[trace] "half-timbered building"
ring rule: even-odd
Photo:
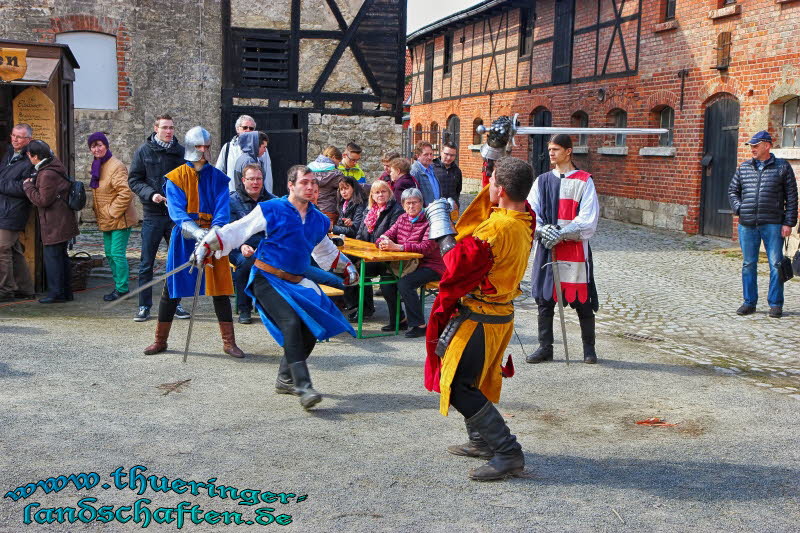
[[[459,162],[468,178],[479,178],[481,159],[477,151],[482,141],[474,127],[499,115],[519,113],[522,126],[590,126],[666,127],[670,132],[662,135],[573,135],[577,165],[592,172],[600,193],[603,216],[649,225],[722,236],[733,236],[736,221],[727,203],[727,186],[738,162],[751,156],[743,143],[753,132],[767,128],[776,139],[774,153],[800,165],[800,47],[800,0],[488,0],[420,29],[407,37],[413,61],[411,126],[413,139],[454,140],[460,145]],[[528,159],[538,174],[549,169],[545,136],[535,135],[517,139],[513,155]]]
[[[371,180],[381,172],[380,153],[401,145],[405,51],[406,3],[401,0],[271,0],[265,3],[240,0],[133,0],[126,2],[98,2],[91,0],[32,0],[0,3],[0,38],[24,41],[54,42],[69,46],[81,68],[76,71],[74,89],[75,168],[78,179],[87,179],[92,156],[84,142],[93,131],[107,131],[113,153],[127,164],[136,148],[151,133],[154,116],[169,112],[175,120],[179,140],[188,128],[200,124],[212,132],[215,152],[233,136],[235,118],[244,112],[255,117],[258,127],[269,133],[274,176],[283,176],[290,165],[311,160],[329,143],[342,148],[351,140],[363,146],[362,166]],[[0,140],[8,140],[8,125],[0,126]],[[286,183],[276,179],[279,193]]]

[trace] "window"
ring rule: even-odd
[[[414,144],[418,143],[418,142],[422,141],[422,125],[419,123],[415,126],[414,131]]]
[[[667,106],[662,109],[659,114],[660,120],[660,127],[668,129],[669,131],[659,136],[659,146],[666,147],[671,147],[673,143],[674,116],[674,112],[673,108]]]
[[[800,97],[794,97],[785,103],[783,107],[783,127],[781,143],[781,147],[786,148],[796,148],[800,147],[800,134],[797,133],[800,128]]]
[[[666,0],[665,16],[665,20],[671,20],[675,18],[676,0]]]
[[[232,84],[255,89],[291,89],[296,88],[296,75],[290,62],[291,36],[290,31],[260,30],[237,28],[232,35],[234,42],[231,70],[233,75]]]
[[[571,120],[571,126],[574,127],[587,128],[589,124],[588,116],[585,112],[581,111],[577,111],[572,115]],[[588,146],[588,134],[579,134],[576,146]]]
[[[716,51],[717,52],[717,56],[716,66],[712,68],[719,70],[727,70],[729,67],[731,59],[731,32],[721,32],[718,36]]]
[[[444,50],[443,73],[445,76],[450,74],[452,72],[453,50],[453,34],[446,34],[444,40]]]
[[[473,120],[472,131],[473,135],[472,142],[473,145],[478,145],[483,144],[482,135],[476,132],[477,127],[483,125],[483,122],[481,118],[477,118]]]
[[[618,109],[611,112],[610,115],[612,121],[613,127],[618,128],[627,128],[627,113],[622,110]],[[626,134],[616,134],[615,139],[615,146],[626,146]]]
[[[535,16],[533,10],[526,8],[522,8],[520,11],[519,34],[519,47],[518,54],[520,57],[529,55],[532,51],[533,31]]]
[[[457,115],[451,115],[447,121],[447,125],[446,129],[442,134],[442,142],[452,142],[457,148],[459,145],[459,140],[460,120]]]
[[[116,38],[105,34],[90,32],[71,32],[56,35],[56,42],[68,45],[82,68],[75,70],[74,88],[74,108],[114,110],[118,110],[118,76],[116,42]]]
[[[440,138],[439,130],[439,126],[437,122],[432,122],[430,128],[429,137],[429,141],[433,146],[433,150],[436,151],[439,149],[439,136]]]

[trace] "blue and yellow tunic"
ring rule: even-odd
[[[259,203],[259,207],[265,220],[266,236],[260,243],[255,253],[256,258],[274,267],[292,274],[301,275],[309,268],[311,252],[326,236],[331,220],[313,205],[309,205],[304,219],[286,196]],[[319,288],[316,283],[304,278],[300,283],[289,282],[257,268],[253,268],[246,292],[250,297],[255,299],[250,287],[256,276],[264,276],[274,288],[294,310],[318,340],[324,340],[344,332],[355,336],[353,329],[332,301]],[[284,338],[280,330],[270,317],[268,311],[256,300],[256,307],[266,328],[280,346],[284,346]]]
[[[187,262],[197,243],[194,239],[187,239],[183,237],[180,226],[184,221],[193,220],[201,227],[223,226],[229,222],[230,216],[228,183],[230,178],[210,164],[206,163],[198,174],[190,161],[167,174],[164,187],[169,215],[176,225],[172,231],[167,262],[167,271],[175,268]],[[218,259],[212,256],[211,263],[204,268],[205,281],[201,285],[200,294],[214,296],[234,294],[230,265],[226,255]],[[184,270],[168,278],[167,287],[171,298],[192,297],[194,293],[197,277],[197,270],[193,268]]]

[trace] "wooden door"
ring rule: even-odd
[[[718,100],[706,108],[705,115],[704,156],[702,162],[703,172],[701,194],[701,226],[700,230],[702,234],[731,237],[733,212],[730,208],[727,191],[737,165],[737,155],[739,120],[739,102],[731,96]]]
[[[549,137],[548,135],[529,135],[529,162],[533,168],[535,177],[549,171],[551,167],[547,148]],[[532,117],[532,126],[544,127],[548,127],[552,126],[552,114],[547,108],[541,107],[535,110]]]

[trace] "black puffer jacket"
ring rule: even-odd
[[[792,167],[787,161],[771,155],[760,172],[756,170],[754,158],[743,162],[733,176],[728,191],[731,208],[739,217],[739,223],[745,226],[752,226],[764,224],[780,224],[792,227],[796,225],[798,213],[798,196],[797,185]]]
[[[10,145],[0,164],[0,229],[15,231],[21,231],[25,228],[28,218],[31,204],[23,189],[23,180],[29,176],[34,169],[27,156],[27,148],[23,148],[20,154],[16,154]]]
[[[135,152],[130,166],[128,181],[130,187],[141,200],[145,216],[152,215],[168,216],[168,211],[165,203],[155,203],[151,200],[155,194],[163,194],[164,176],[168,173],[184,163],[184,147],[176,141],[168,148],[164,148],[153,140],[156,133],[152,133],[148,138]]]

